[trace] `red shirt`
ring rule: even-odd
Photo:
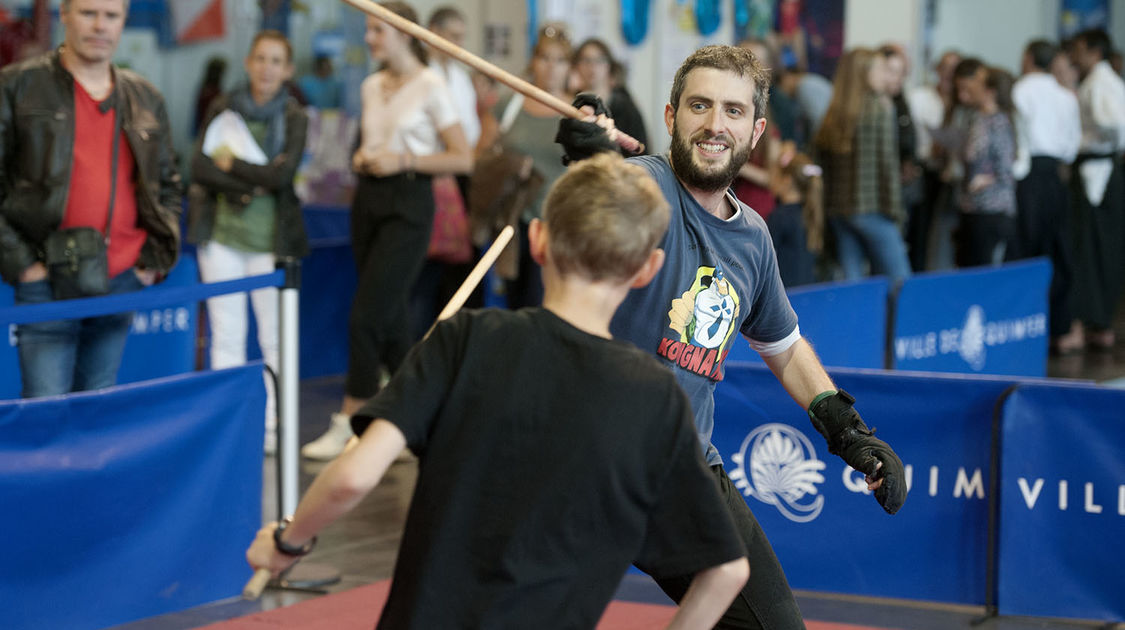
[[[776,206],[776,199],[771,190],[741,177],[736,177],[732,185],[736,197],[758,213],[763,219],[767,219]],[[766,156],[768,142],[780,142],[780,136],[774,127],[767,127],[768,138],[764,138],[752,151],[748,160],[750,164],[763,168],[768,168]]]
[[[92,227],[104,233],[107,221],[110,193],[114,110],[100,111],[100,106],[76,80],[74,84],[75,128],[71,174],[66,207],[60,229],[75,227]],[[137,225],[137,207],[134,177],[135,171],[135,159],[123,132],[119,134],[117,182],[108,253],[109,276],[113,277],[134,266],[147,237],[147,232]]]

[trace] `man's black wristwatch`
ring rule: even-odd
[[[301,557],[306,555],[312,551],[317,541],[315,536],[304,545],[299,547],[288,544],[282,540],[283,533],[292,522],[292,517],[284,517],[279,523],[273,534],[276,549],[282,554],[294,557]]]

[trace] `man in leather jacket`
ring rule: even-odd
[[[14,287],[16,305],[54,300],[45,259],[45,244],[50,234],[67,228],[91,227],[106,235],[110,294],[136,290],[163,277],[175,264],[179,250],[180,179],[174,161],[168,117],[161,93],[137,74],[111,66],[128,11],[128,0],[63,0],[59,13],[66,33],[61,48],[0,70],[0,277]],[[23,324],[16,330],[25,397],[52,395],[113,385],[133,314],[122,313],[87,319]]]

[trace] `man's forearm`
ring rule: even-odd
[[[746,558],[739,559],[699,572],[692,581],[676,613],[666,630],[711,629],[726,610],[748,579],[750,570]]]
[[[774,356],[763,357],[764,362],[768,365],[779,381],[791,396],[802,408],[807,409],[815,397],[821,393],[837,389],[821,364],[811,346],[802,338],[796,342],[786,351]]]

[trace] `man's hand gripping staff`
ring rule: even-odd
[[[876,438],[853,407],[855,399],[844,390],[825,392],[817,396],[809,406],[808,413],[815,428],[826,439],[830,453],[837,455],[854,469],[865,474],[874,489],[875,497],[887,513],[894,514],[902,507],[907,495],[904,467],[900,459],[886,442]]]

